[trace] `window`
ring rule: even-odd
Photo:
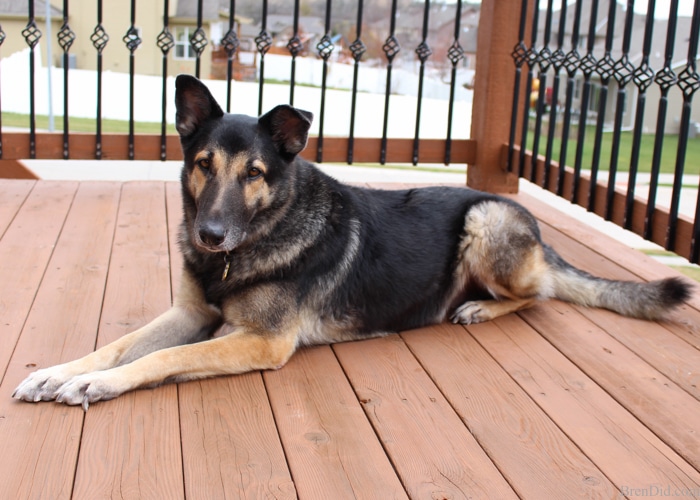
[[[190,43],[190,39],[197,28],[184,26],[186,27],[177,27],[175,30],[175,34],[174,59],[196,59],[196,54]]]

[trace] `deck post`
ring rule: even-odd
[[[518,175],[506,171],[506,152],[503,147],[508,141],[513,99],[514,73],[514,62],[511,54],[518,40],[519,16],[521,8],[521,0],[483,0],[481,6],[477,46],[477,55],[471,125],[471,138],[477,142],[475,163],[468,164],[467,177],[467,185],[473,188],[496,193],[516,193],[518,189]],[[532,6],[528,4],[528,14],[531,14]]]

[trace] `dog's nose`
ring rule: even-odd
[[[199,229],[199,235],[201,240],[207,245],[214,247],[221,245],[224,241],[226,236],[225,232],[225,228],[223,224],[217,221],[207,221],[202,224]]]

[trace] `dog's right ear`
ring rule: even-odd
[[[175,97],[176,111],[176,128],[181,137],[187,137],[193,133],[203,125],[206,121],[220,117],[224,114],[221,108],[212,95],[208,88],[199,80],[192,76],[183,74],[176,77],[176,93]]]

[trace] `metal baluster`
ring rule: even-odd
[[[420,61],[418,94],[417,97],[417,104],[415,130],[412,161],[413,165],[417,165],[418,161],[420,140],[419,139],[421,110],[423,89],[425,68],[425,63],[432,53],[430,48],[427,43],[427,39],[429,22],[430,0],[425,0],[424,9],[424,14],[422,30],[422,40],[415,51]]]
[[[525,90],[525,102],[523,108],[523,112],[521,133],[518,176],[523,178],[525,169],[525,157],[527,146],[527,142],[529,123],[530,97],[532,90],[534,75],[534,69],[537,62],[538,53],[536,47],[536,41],[539,19],[539,7],[535,3],[532,22],[530,46],[527,51],[526,56],[526,63],[528,67]]]
[[[386,163],[387,135],[388,129],[389,104],[391,89],[392,64],[395,57],[400,51],[400,44],[395,36],[395,32],[397,5],[397,0],[392,0],[391,14],[390,19],[390,34],[384,43],[382,48],[386,56],[388,62],[387,66],[385,96],[383,128],[381,144],[380,161],[382,165]]]
[[[256,46],[260,55],[259,86],[258,115],[262,115],[263,103],[264,73],[264,61],[265,55],[269,50],[272,44],[272,37],[267,31],[267,14],[268,4],[267,0],[263,0],[262,5],[262,22],[261,31],[255,39]]]
[[[294,104],[295,77],[296,73],[296,59],[303,49],[303,45],[299,36],[299,0],[295,0],[294,5],[293,28],[293,35],[287,44],[287,48],[292,56],[291,66],[290,87],[290,95],[289,99],[290,105]]]
[[[97,24],[90,38],[97,52],[97,97],[96,120],[96,146],[95,155],[96,159],[102,159],[102,61],[102,53],[110,38],[102,26],[103,0],[98,0],[97,7]]]
[[[135,0],[131,0],[131,15],[130,19],[131,25],[122,39],[130,53],[129,60],[129,132],[128,137],[129,159],[133,160],[135,156],[134,145],[135,136],[134,131],[135,122],[134,113],[135,90],[134,86],[135,72],[135,58],[134,53],[142,41],[135,26],[135,21],[136,5]]]
[[[605,126],[605,114],[607,106],[607,101],[609,81],[614,72],[615,62],[612,58],[611,54],[613,42],[617,5],[617,0],[609,0],[609,5],[604,57],[597,64],[595,70],[601,79],[601,86],[597,114],[597,119],[592,162],[588,201],[588,210],[593,212],[596,199],[597,181],[599,170],[604,124]]]
[[[34,0],[28,0],[28,23],[22,31],[23,36],[30,49],[29,57],[30,95],[30,159],[36,158],[36,121],[35,98],[35,48],[43,34],[36,25],[34,11]]]
[[[581,61],[579,66],[584,76],[584,80],[578,126],[577,141],[574,168],[574,175],[571,201],[574,203],[579,203],[578,196],[581,175],[583,155],[583,150],[586,132],[587,115],[591,91],[591,77],[597,65],[593,52],[595,45],[595,36],[597,20],[598,0],[593,0],[591,7],[588,35],[587,36],[587,53]]]
[[[63,57],[63,81],[64,87],[63,98],[64,102],[63,111],[63,159],[69,159],[69,111],[68,107],[69,73],[69,51],[75,39],[75,34],[68,25],[69,13],[69,0],[64,0],[63,5],[63,23],[57,34],[58,42],[64,52]]]
[[[545,104],[547,78],[546,74],[551,64],[551,52],[549,45],[551,38],[551,28],[553,12],[553,0],[548,0],[545,21],[545,27],[543,45],[537,56],[537,63],[539,67],[538,79],[539,83],[538,94],[535,111],[536,115],[532,152],[530,180],[536,183],[537,167],[537,163],[539,155],[539,146],[543,116]]]
[[[445,149],[445,157],[444,162],[448,166],[451,162],[452,129],[457,69],[457,64],[464,59],[464,51],[459,42],[462,1],[457,0],[455,16],[454,40],[447,53],[447,56],[452,65],[450,85],[450,93],[448,109],[447,129]],[[522,17],[521,25],[524,22],[524,17]],[[526,4],[526,0],[522,1]]]
[[[625,205],[624,228],[632,229],[633,217],[633,211],[640,150],[644,123],[644,115],[646,99],[646,91],[653,81],[654,73],[649,65],[649,58],[653,33],[654,23],[655,0],[648,0],[647,13],[642,53],[642,60],[640,66],[633,71],[633,81],[638,88],[634,128],[627,191]]]
[[[559,30],[557,36],[557,48],[551,56],[551,60],[554,73],[551,97],[548,136],[545,157],[543,186],[549,190],[551,163],[552,159],[558,109],[558,100],[561,77],[560,72],[565,60],[566,56],[563,50],[566,17],[567,13],[567,0],[562,0],[560,8]]]
[[[700,0],[695,0],[688,47],[688,56],[686,66],[678,75],[677,83],[683,94],[683,103],[673,185],[666,244],[667,249],[674,251],[678,220],[680,200],[688,141],[693,95],[700,87],[700,76],[697,71],[696,59],[698,51],[698,40],[700,29]],[[693,237],[690,256],[694,262],[698,261]],[[698,224],[697,217],[694,224]]]
[[[644,230],[644,238],[651,240],[653,236],[653,222],[661,163],[665,126],[668,104],[668,93],[671,87],[677,83],[677,77],[671,68],[673,61],[674,44],[677,21],[678,0],[671,0],[669,14],[666,42],[664,67],[656,74],[654,81],[659,85],[661,93],[658,111],[654,146],[651,170],[651,175]],[[653,15],[653,11],[646,15]]]
[[[359,66],[360,61],[363,55],[366,51],[366,47],[361,39],[363,8],[363,0],[358,0],[358,6],[356,28],[356,38],[349,47],[354,59],[353,82],[351,101],[351,108],[350,125],[347,158],[347,163],[352,165],[354,152],[354,137],[358,80]]]
[[[327,0],[326,5],[325,28],[325,34],[318,43],[316,47],[319,55],[323,61],[322,74],[321,97],[319,119],[319,130],[317,144],[317,152],[316,161],[320,163],[322,161],[324,130],[325,106],[326,98],[327,77],[328,67],[328,60],[331,55],[334,48],[330,35],[331,10],[332,0]]]
[[[581,13],[583,0],[577,0],[575,7],[574,21],[572,26],[571,45],[571,50],[567,53],[564,64],[568,76],[567,81],[561,144],[559,160],[559,168],[556,194],[563,197],[567,160],[568,144],[572,115],[573,99],[576,80],[575,78],[580,62],[580,56],[578,52],[579,34],[581,18]]]
[[[164,24],[163,29],[159,34],[157,38],[157,45],[160,49],[162,53],[162,81],[161,120],[161,154],[160,152],[161,161],[167,160],[167,144],[166,140],[167,130],[167,87],[168,65],[168,53],[175,46],[174,38],[169,29],[169,0],[164,0],[163,20]]]
[[[203,0],[198,0],[197,9],[197,28],[190,38],[190,45],[196,54],[195,73],[196,78],[200,78],[201,70],[201,56],[208,42],[203,26]]]
[[[511,54],[514,60],[516,68],[515,75],[513,95],[513,100],[510,127],[507,166],[508,171],[515,172],[515,167],[512,159],[514,151],[519,103],[520,89],[522,73],[522,67],[527,58],[527,48],[524,42],[527,13],[527,0],[522,0],[521,5],[519,31],[518,40]],[[458,35],[458,29],[455,30],[455,39]],[[455,69],[453,63],[453,83]],[[523,149],[525,145],[521,144],[519,149]],[[566,0],[563,0],[564,5]],[[453,91],[451,90],[451,96]]]
[[[235,0],[230,0],[229,9],[229,16],[228,31],[221,40],[221,44],[226,52],[227,54],[227,98],[226,111],[231,113],[232,95],[233,67],[235,56],[240,44],[238,37],[235,30]]]
[[[613,130],[609,175],[606,196],[606,201],[605,218],[611,221],[613,212],[613,204],[618,167],[621,132],[626,100],[626,86],[632,79],[634,68],[629,61],[629,53],[630,49],[632,28],[634,19],[634,0],[628,0],[625,21],[622,49],[622,56],[615,64],[613,70],[613,75],[616,80],[618,85],[618,89],[616,101],[615,120]]]

